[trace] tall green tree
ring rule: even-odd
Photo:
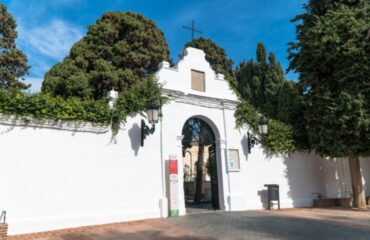
[[[370,37],[370,0],[330,0],[323,1],[311,0],[304,7],[305,11],[293,20],[297,25],[296,30],[297,42],[291,43],[289,48],[290,68],[300,73],[300,84],[304,90],[307,104],[305,114],[306,125],[308,132],[310,145],[319,154],[332,157],[349,157],[349,162],[354,202],[354,207],[366,208],[365,196],[360,167],[360,156],[370,156]]]
[[[233,70],[233,61],[227,57],[226,51],[221,47],[211,40],[202,37],[200,38],[194,39],[186,43],[184,47],[191,47],[203,50],[205,52],[207,61],[208,61],[215,72],[224,74],[226,80],[228,80],[232,87],[235,87],[236,81],[235,83],[235,78]]]
[[[30,68],[27,64],[27,58],[25,54],[17,48],[15,42],[17,37],[16,26],[17,26],[15,21],[11,14],[9,14],[5,5],[0,3],[0,87],[7,89],[26,89],[30,87],[30,86],[21,81],[22,77],[28,74],[28,69]]]
[[[262,43],[258,43],[257,46],[256,56],[257,62],[254,62],[252,59],[246,62],[244,61],[240,63],[236,70],[237,89],[241,97],[251,103],[255,107],[260,110],[265,114],[272,118],[277,118],[278,109],[278,101],[279,93],[286,81],[283,70],[279,62],[277,62],[275,56],[272,52],[267,56],[265,47]]]
[[[265,46],[261,43],[257,43],[256,58],[256,62],[252,59],[248,61],[242,61],[236,69],[237,91],[244,103],[240,104],[236,113],[236,117],[239,124],[246,121],[251,127],[261,118],[256,116],[261,113],[271,120],[269,123],[270,127],[269,134],[265,138],[264,146],[271,153],[289,153],[296,150],[306,150],[310,149],[304,124],[303,113],[305,109],[302,92],[297,83],[286,80],[283,69],[280,64],[276,59],[274,53],[267,54]]]
[[[61,62],[52,67],[46,74],[42,87],[42,91],[51,94],[65,97],[76,96],[83,98],[90,98],[99,99],[105,96],[107,92],[113,88],[119,91],[129,88],[157,70],[158,65],[161,61],[169,59],[169,49],[163,34],[157,27],[154,22],[137,13],[129,12],[107,12],[95,24],[90,26],[86,36],[76,43],[72,48],[69,55]]]

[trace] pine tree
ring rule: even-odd
[[[315,151],[322,155],[332,157],[349,157],[354,206],[362,208],[366,207],[365,196],[360,167],[359,156],[370,156],[370,67],[370,0],[345,0],[327,1],[311,0],[305,7],[305,12],[294,19],[297,24],[296,30],[297,42],[291,43],[289,48],[290,68],[300,73],[300,84],[303,88],[307,104],[304,115],[310,144]]]
[[[17,36],[16,27],[16,23],[13,17],[8,13],[5,5],[0,3],[0,87],[7,89],[26,89],[31,86],[20,81],[20,78],[27,74],[30,67],[27,64],[27,58],[25,54],[17,48],[15,43]]]
[[[42,87],[42,91],[48,93],[65,97],[76,96],[83,98],[90,98],[99,99],[106,96],[106,93],[113,88],[119,91],[129,88],[139,81],[143,81],[148,75],[153,73],[157,70],[159,62],[169,59],[169,49],[163,34],[157,27],[154,22],[137,13],[129,12],[107,12],[95,24],[90,26],[86,36],[76,43],[72,48],[69,55],[61,62],[52,67],[46,74]]]

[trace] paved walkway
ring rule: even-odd
[[[204,240],[222,239],[229,240],[308,240],[370,240],[370,210],[366,211],[347,210],[337,209],[295,209],[293,210],[273,211],[213,212],[188,214],[187,216],[162,220],[151,220],[95,226],[42,233],[11,237],[9,240],[117,240],[123,239],[128,240],[143,240],[150,239],[179,240],[183,239]]]
[[[21,235],[11,236],[8,240],[188,240],[208,240],[213,239],[198,233],[192,232],[159,219],[154,219],[152,220],[148,220],[122,223],[101,225],[85,227],[38,233]]]
[[[370,211],[356,212],[345,210],[335,210],[341,213],[336,219],[335,215],[324,212],[329,211],[333,210],[319,210],[314,214],[308,214],[309,210],[300,210],[277,211],[270,212],[266,211],[221,212],[198,214],[191,214],[187,216],[179,218],[165,220],[178,226],[184,227],[217,239],[228,239],[263,240],[370,240]],[[363,220],[358,214],[364,216]],[[339,224],[338,219],[343,219]]]

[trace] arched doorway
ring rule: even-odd
[[[215,133],[209,124],[204,120],[199,117],[190,117],[185,123],[182,130],[183,139],[182,140],[182,144],[184,179],[184,185],[185,205],[187,212],[194,212],[205,209],[211,209],[216,210],[220,209],[219,197],[216,150],[216,140]]]

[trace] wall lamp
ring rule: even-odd
[[[146,108],[147,115],[148,121],[152,126],[151,127],[147,126],[144,120],[141,120],[141,145],[143,148],[144,144],[144,140],[145,140],[147,136],[154,133],[155,129],[155,124],[158,123],[159,119],[159,107],[158,105],[154,103],[150,103]]]
[[[266,118],[264,117],[262,117],[258,123],[258,129],[261,136],[263,136],[267,134],[268,130],[268,122]],[[248,153],[251,153],[251,149],[256,145],[260,143],[260,141],[259,139],[248,132],[247,134],[248,142]]]
[[[118,92],[113,89],[112,90],[108,92],[109,103],[108,104],[110,110],[113,110],[118,100],[119,96]]]

